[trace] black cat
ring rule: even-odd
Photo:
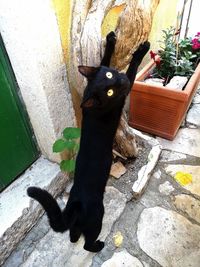
[[[59,232],[63,232],[70,229],[70,242],[77,242],[82,233],[85,238],[84,249],[93,252],[99,252],[104,246],[104,242],[97,240],[102,226],[102,221],[104,213],[103,198],[106,183],[108,179],[112,161],[112,148],[113,142],[125,101],[125,99],[129,92],[135,78],[138,67],[149,48],[149,43],[147,42],[140,46],[134,54],[126,74],[123,74],[109,67],[110,60],[114,49],[116,40],[115,35],[112,31],[107,37],[107,42],[104,56],[100,67],[79,66],[79,72],[87,78],[88,84],[84,92],[83,100],[81,105],[83,114],[82,125],[82,130],[80,144],[80,149],[77,158],[73,186],[70,192],[68,203],[62,212],[56,201],[47,191],[34,187],[29,187],[27,191],[28,195],[40,202],[47,214],[50,224],[54,231]]]

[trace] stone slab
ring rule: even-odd
[[[155,172],[154,172],[152,176],[154,176],[152,177],[158,180],[162,178],[161,177],[162,173],[160,169],[159,169]]]
[[[175,161],[179,161],[179,160],[183,161],[188,157],[184,154],[175,152],[164,150],[163,149],[161,156],[159,160],[159,162],[166,162]]]
[[[192,103],[196,104],[200,104],[200,87],[199,87],[192,101]]]
[[[28,186],[37,186],[48,189],[51,193],[55,196],[62,192],[68,180],[68,176],[61,174],[59,166],[55,163],[49,161],[42,157],[41,157],[20,177],[14,182],[6,189],[0,194],[0,244],[1,242],[0,251],[0,265],[9,255],[16,246],[23,238],[28,230],[30,230],[36,222],[38,218],[42,213],[42,210],[39,204],[38,204],[29,198],[26,193]]]
[[[152,85],[163,86],[164,80],[165,79],[157,78],[147,78],[149,79],[145,79],[144,82],[144,83]]]
[[[184,87],[188,80],[188,78],[187,77],[179,76],[174,76],[166,86],[166,88],[174,89],[175,90],[182,91],[183,87]]]
[[[131,127],[130,126],[130,131],[138,138],[142,140],[147,142],[148,144],[152,146],[152,147],[160,144],[158,140],[157,139],[152,137],[152,136],[142,132],[138,130]]]
[[[156,145],[155,147],[154,145],[150,152],[148,158],[148,163],[142,167],[138,173],[138,178],[134,183],[132,188],[133,192],[133,196],[134,198],[138,198],[142,193],[147,185],[147,184],[154,169],[156,165],[162,150],[162,148],[160,145]]]
[[[101,265],[101,267],[135,267],[143,267],[143,264],[135,257],[131,256],[125,249],[120,252],[115,252],[111,259],[108,260]]]
[[[166,195],[170,195],[170,193],[174,191],[174,186],[173,188],[172,184],[168,181],[164,182],[163,184],[159,185],[159,190],[161,194]]]
[[[141,215],[139,220],[137,234],[138,239],[141,249],[153,259],[157,261],[162,267],[176,266],[177,267],[199,267],[200,259],[200,226],[193,224],[183,216],[174,211],[165,209],[160,207],[156,207],[152,208],[144,209]]]
[[[178,165],[168,165],[165,169],[167,173],[174,177],[177,172],[179,172],[188,173],[192,175],[192,182],[188,184],[183,186],[183,187],[189,191],[193,194],[200,196],[200,178],[199,180],[200,174],[200,166],[185,165],[181,165],[177,164]]]
[[[176,137],[173,141],[171,141],[158,137],[157,140],[159,141],[163,148],[168,150],[177,152],[193,156],[200,157],[200,129],[190,129],[184,128],[186,129],[180,129]]]
[[[191,218],[200,224],[200,201],[189,195],[183,194],[182,194],[175,196],[175,198],[174,203],[177,209],[180,210],[185,213]]]
[[[84,241],[82,236],[78,242],[74,244],[70,242],[68,232],[62,234],[53,232],[51,229],[37,244],[34,250],[24,263],[19,266],[24,267],[44,267],[48,266],[55,267],[69,267],[76,266],[87,267],[91,265],[93,256],[97,254],[95,254],[87,251],[83,249]],[[102,230],[99,238],[103,241],[107,237],[111,229],[113,224],[119,217],[123,211],[126,204],[126,200],[125,195],[121,193],[113,187],[106,187],[106,190],[104,198],[105,212]]]
[[[187,115],[186,119],[186,123],[196,125],[194,126],[200,127],[200,104],[194,104],[190,109]]]

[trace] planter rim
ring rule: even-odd
[[[147,84],[142,81],[147,75],[148,71],[152,69],[156,63],[152,60],[136,75],[136,80],[133,85],[130,96],[130,104],[129,123],[132,127],[155,135],[171,140],[175,137],[178,130],[192,101],[194,95],[198,87],[200,80],[200,62],[197,66],[194,73],[190,78],[183,92],[173,89],[157,85]]]
[[[187,92],[191,86],[189,85],[193,84],[197,84],[197,87],[200,79],[200,63],[198,63],[197,67],[196,67],[194,72],[192,76],[190,78],[188,82],[184,91],[185,91]]]
[[[148,93],[146,94],[158,95],[162,97],[174,99],[178,99],[178,100],[183,102],[187,101],[188,97],[188,93],[181,91],[176,91],[169,88],[163,88],[163,86],[153,85],[147,84],[143,82],[139,81],[135,81],[134,83],[134,87],[132,87],[132,91],[134,92],[138,91],[139,92]]]
[[[188,82],[184,90],[182,91],[175,90],[174,88],[166,88],[165,86],[157,85],[145,84],[143,81],[147,73],[154,68],[156,64],[153,59],[142,69],[142,70],[137,73],[135,82],[134,83],[134,87],[133,85],[132,90],[137,91],[138,89],[138,84],[140,88],[139,90],[145,92],[149,93],[163,96],[171,98],[177,98],[177,96],[180,100],[185,101],[190,97],[191,89],[191,85],[198,83],[200,79],[200,62],[197,66],[193,74],[188,81]],[[157,59],[160,56],[156,56]]]

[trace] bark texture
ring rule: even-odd
[[[116,31],[117,35],[117,41],[114,55],[113,56],[112,65],[119,70],[123,70],[129,63],[131,59],[132,54],[138,47],[142,43],[147,40],[151,29],[153,17],[155,11],[158,5],[160,0],[128,0],[126,7],[118,22],[118,26]]]
[[[138,152],[137,144],[136,141],[135,137],[132,132],[130,128],[127,123],[127,120],[126,115],[124,112],[121,117],[121,120],[116,134],[115,141],[115,145],[118,152],[120,153],[125,157],[129,158],[130,157],[136,157]]]
[[[131,60],[132,54],[140,44],[147,40],[151,29],[153,15],[159,2],[159,0],[88,0],[78,1],[80,0],[74,0],[73,3],[71,36],[70,59],[68,63],[68,74],[69,80],[72,90],[76,90],[81,97],[86,84],[85,80],[78,72],[78,65],[98,66],[101,60],[102,52],[104,48],[104,41],[102,40],[101,27],[108,12],[111,8],[124,4],[125,7],[118,20],[118,24],[116,29],[117,39],[116,48],[112,60],[112,66],[119,70],[124,70]],[[128,124],[124,116],[123,116],[117,133],[116,140],[121,154],[127,157],[132,157],[137,155],[137,147],[135,137],[130,133]]]

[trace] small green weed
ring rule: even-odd
[[[79,149],[79,142],[81,134],[81,129],[79,128],[72,127],[68,127],[66,128],[65,128],[62,134],[62,138],[59,139],[55,141],[55,142],[53,145],[53,152],[57,153],[66,152],[67,152],[68,156],[68,159],[62,160],[60,164],[60,166],[61,170],[65,172],[72,173],[74,172],[75,168],[76,157]]]

